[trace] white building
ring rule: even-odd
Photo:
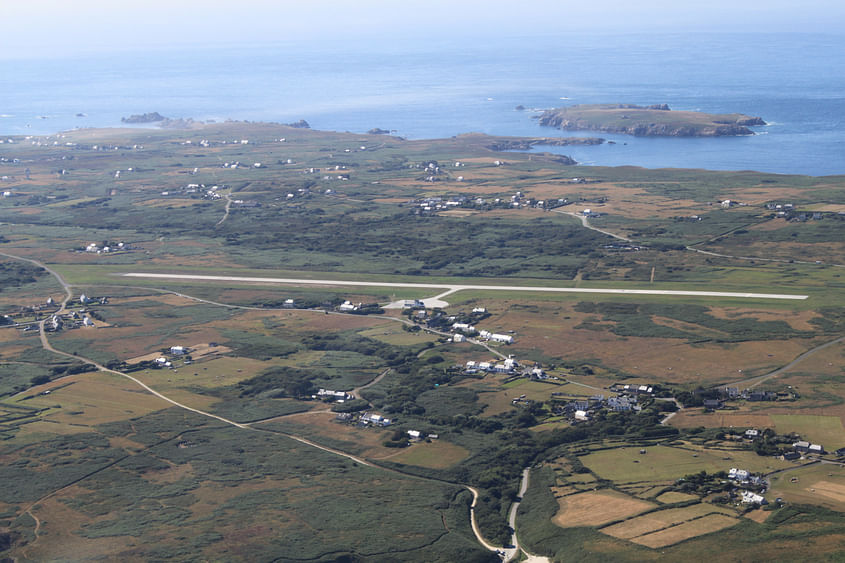
[[[499,334],[491,334],[489,338],[491,340],[502,343],[509,344],[513,343],[513,337],[509,335]]]
[[[452,330],[462,331],[468,333],[475,333],[476,331],[475,327],[466,323],[454,323],[452,326]]]
[[[758,504],[763,505],[768,503],[764,497],[749,491],[742,491],[742,502],[746,504]]]
[[[349,301],[348,300],[339,306],[340,311],[353,311],[358,309],[358,306],[354,305]]]
[[[729,479],[740,482],[744,482],[748,480],[750,473],[746,470],[735,468],[731,468],[728,473]]]
[[[172,346],[170,349],[170,353],[173,355],[183,355],[187,352],[186,351],[185,347],[181,346]]]
[[[453,337],[453,342],[458,343],[463,342],[467,339],[466,338],[463,334],[455,334]]]

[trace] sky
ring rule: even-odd
[[[579,32],[624,32],[641,33],[674,31],[793,32],[843,33],[845,26],[845,3],[840,0],[609,0],[538,0],[523,3],[504,0],[242,0],[233,3],[211,0],[146,0],[135,2],[96,0],[0,0],[3,23],[0,35],[0,58],[25,58],[31,56],[68,55],[107,50],[167,49],[175,46],[232,45],[287,41],[357,41],[387,40],[425,42],[467,37],[494,43],[497,36],[520,37]]]

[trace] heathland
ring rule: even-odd
[[[564,560],[688,558],[716,548],[728,560],[782,559],[797,546],[813,558],[842,558],[845,476],[837,450],[845,446],[843,271],[845,264],[845,177],[788,176],[762,173],[584,167],[558,155],[502,151],[533,146],[535,140],[469,135],[422,141],[253,123],[225,123],[180,130],[81,130],[44,137],[13,137],[0,144],[0,468],[0,554],[20,560],[75,558],[363,561],[499,560],[491,548]],[[526,467],[531,479],[515,518],[515,537],[508,516]],[[792,446],[801,440],[824,446],[824,452]],[[731,468],[750,472],[745,482],[729,476]]]

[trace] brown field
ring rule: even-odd
[[[761,374],[786,364],[816,344],[801,339],[777,340],[731,344],[708,343],[691,345],[680,339],[621,337],[607,331],[576,329],[583,321],[598,316],[574,311],[574,303],[530,301],[503,301],[502,305],[508,308],[506,312],[493,316],[485,321],[485,328],[492,330],[500,327],[517,331],[517,341],[513,349],[537,349],[547,356],[572,360],[596,358],[607,367],[652,381],[656,378],[671,383],[706,383],[736,380],[747,374]]]
[[[631,539],[635,543],[648,547],[655,548],[672,545],[688,539],[724,529],[735,525],[740,521],[735,518],[719,514],[711,514],[698,519],[663,530]]]
[[[750,317],[762,321],[783,321],[787,323],[795,330],[808,331],[814,331],[818,328],[809,322],[814,319],[819,318],[819,314],[813,311],[790,311],[789,316],[778,312],[764,311],[735,307],[728,308],[724,307],[710,307],[710,314],[717,318],[729,319],[746,318]]]
[[[834,483],[827,481],[819,481],[814,483],[812,487],[805,488],[809,491],[813,492],[828,499],[832,500],[838,503],[845,503],[845,484],[839,483]]]
[[[552,522],[561,527],[597,526],[637,514],[657,506],[652,503],[636,499],[620,493],[605,490],[594,492],[590,491],[558,498],[559,509]]]
[[[95,538],[84,537],[76,533],[81,525],[97,520],[85,514],[74,510],[61,501],[62,498],[71,498],[80,492],[78,487],[71,487],[55,496],[39,502],[32,512],[41,520],[42,528],[36,540],[29,543],[22,550],[27,559],[44,561],[63,559],[71,552],[76,560],[92,560],[118,553],[135,544],[137,538],[128,536]]]
[[[698,498],[697,496],[679,492],[674,491],[670,491],[662,494],[656,498],[661,503],[671,504],[672,503],[683,502],[691,500]]]
[[[449,217],[456,217],[460,218],[470,216],[480,212],[472,210],[466,210],[454,209],[449,211],[440,212],[439,215]]]
[[[773,513],[773,511],[766,511],[762,509],[757,509],[746,513],[744,517],[749,519],[760,524],[764,523]]]
[[[444,469],[452,466],[467,458],[470,453],[466,448],[440,440],[429,443],[420,442],[402,450],[398,453],[385,457],[376,458],[382,460],[388,460],[393,462],[436,469]]]
[[[774,427],[774,423],[767,414],[756,414],[748,412],[737,413],[733,412],[721,412],[705,413],[700,409],[684,409],[670,420],[669,424],[681,428],[691,428],[700,426],[709,427],[721,427],[756,428],[761,429]]]
[[[637,517],[603,528],[601,532],[618,538],[632,540],[637,537],[652,533],[658,530],[679,524],[716,512],[723,514],[731,514],[727,510],[708,504],[698,504],[687,507],[657,511]]]

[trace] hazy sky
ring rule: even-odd
[[[421,41],[466,36],[492,41],[497,35],[520,36],[588,31],[635,32],[664,31],[816,31],[840,34],[845,27],[845,3],[840,0],[639,0],[537,0],[533,2],[515,2],[511,0],[296,0],[243,0],[223,3],[212,0],[143,0],[135,2],[98,0],[0,0],[4,28],[0,37],[0,57],[14,58],[62,52],[66,54],[105,49],[117,50],[189,44],[230,44],[290,40],[299,41],[337,39],[365,42],[375,37]]]

